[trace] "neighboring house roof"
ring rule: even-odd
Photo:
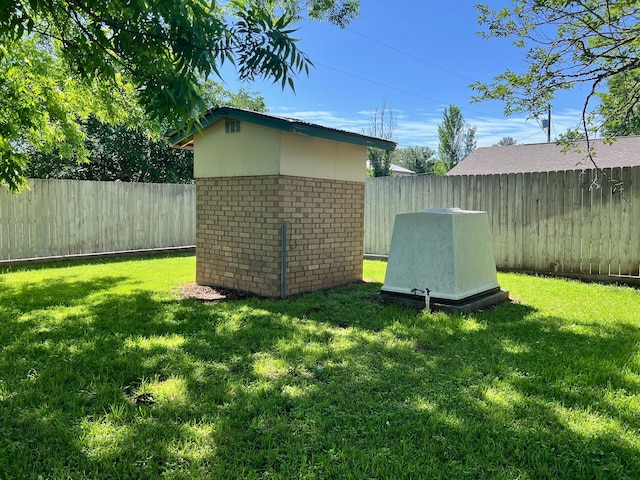
[[[392,163],[390,167],[392,174],[399,175],[413,175],[417,173],[411,170]]]
[[[271,115],[227,106],[209,109],[197,124],[186,130],[169,134],[169,141],[172,146],[182,148],[193,148],[193,138],[196,133],[223,118],[228,118],[241,121],[246,121],[279,130],[353,144],[390,150],[395,149],[395,142],[337,129],[322,126],[295,119]]]
[[[569,148],[567,152],[563,154],[563,146],[555,143],[530,144],[484,147],[478,148],[457,165],[450,170],[446,175],[468,175],[501,174],[532,172],[591,169],[595,167],[587,155],[586,141],[579,141],[576,146],[578,151],[574,148]],[[604,143],[602,139],[597,139],[590,142],[595,149],[594,154],[594,160],[599,168],[609,168],[629,166],[640,166],[640,135],[629,137],[619,137],[611,144]]]
[[[417,173],[413,171],[393,163],[391,163],[390,168],[392,175],[414,175]],[[369,160],[367,160],[366,165],[367,170],[372,168]]]

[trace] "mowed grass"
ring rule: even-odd
[[[640,478],[640,290],[513,274],[500,274],[499,281],[517,301],[480,313],[461,316],[424,313],[371,301],[384,279],[385,263],[365,261],[364,283],[282,300],[255,299],[208,304],[179,299],[174,287],[194,280],[194,256],[175,256],[162,258],[57,264],[0,272],[0,479],[48,479],[375,478],[487,478],[532,479],[555,478]]]

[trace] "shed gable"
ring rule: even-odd
[[[194,178],[245,176],[252,175],[274,175],[280,173],[280,132],[275,130],[248,122],[242,122],[234,120],[220,119],[199,133],[194,142]]]

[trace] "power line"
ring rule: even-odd
[[[420,94],[407,90],[399,88],[374,80],[358,75],[333,67],[317,62],[315,62],[315,65],[350,77],[396,91],[432,102],[443,106],[448,104],[439,100]],[[499,120],[504,120],[504,117],[498,117],[463,107],[459,107],[464,111],[478,114],[488,118]],[[517,140],[520,143],[525,140],[540,134],[537,132]]]
[[[518,139],[517,142],[517,143],[521,143],[521,142],[530,138],[541,134],[541,132],[536,132],[523,138]]]
[[[465,76],[459,73],[433,63],[424,59],[413,54],[403,50],[380,41],[379,40],[359,32],[347,27],[346,30],[347,30],[354,34],[364,38],[372,42],[376,43],[389,49],[425,64],[429,66],[440,70],[463,79],[469,81],[474,82],[477,80]]]
[[[465,80],[472,82],[476,80],[436,64],[414,54],[388,44],[377,39],[347,27],[346,30],[367,40],[429,66]],[[320,63],[315,64],[321,67],[363,81],[380,86],[445,106],[451,102],[445,102],[414,92],[387,84]],[[498,117],[464,107],[460,107],[464,111],[473,113],[486,117],[503,121],[504,117]],[[520,142],[537,135],[540,133],[534,133],[518,140]]]
[[[419,98],[438,104],[445,106],[450,104],[450,102],[445,102],[414,92],[377,81],[333,67],[317,62],[313,62],[316,65],[356,79],[380,86]],[[502,120],[505,118],[498,117],[482,112],[476,111],[467,107],[460,107],[461,110],[477,114],[489,118]]]
[[[431,102],[446,105],[446,103],[420,94],[399,88],[368,78],[358,75],[333,67],[320,63],[316,62],[314,64],[322,67],[339,73],[345,75],[370,83],[403,93],[427,100]]]

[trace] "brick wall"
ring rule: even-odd
[[[281,282],[281,230],[283,221],[287,221],[287,295],[322,289],[354,282],[362,278],[363,239],[364,235],[364,183],[274,175],[275,176],[200,178],[196,183],[197,211],[196,254],[197,258],[196,281],[200,284],[244,290],[271,297],[280,296]]]

